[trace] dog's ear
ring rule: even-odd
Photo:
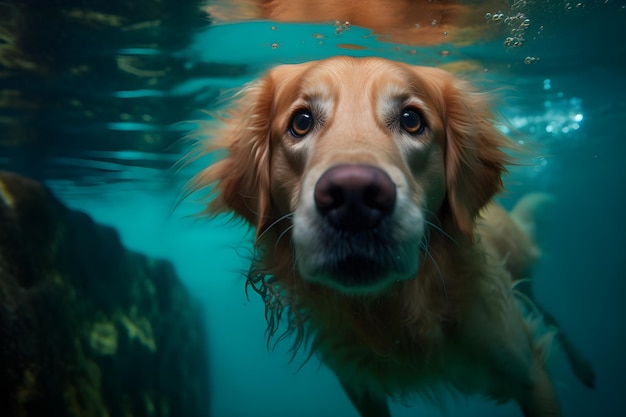
[[[450,75],[443,88],[443,96],[446,137],[445,154],[447,196],[453,218],[460,231],[470,237],[472,236],[475,219],[482,207],[492,199],[494,195],[502,189],[502,176],[509,159],[503,149],[512,147],[510,140],[494,126],[494,116],[490,109],[487,95],[476,92],[473,86]]]
[[[209,137],[207,148],[200,153],[226,151],[226,155],[203,170],[194,177],[188,186],[191,192],[211,186],[207,208],[200,214],[212,216],[220,213],[231,212],[245,220],[260,231],[271,217],[270,194],[270,121],[272,112],[274,93],[274,84],[271,77],[267,75],[245,87],[239,94],[234,104],[222,119],[219,128],[204,133]]]

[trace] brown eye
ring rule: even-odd
[[[410,108],[405,108],[401,113],[400,120],[400,124],[403,129],[410,134],[421,134],[425,127],[425,125],[419,112],[414,109]]]
[[[294,137],[299,138],[304,136],[309,133],[313,126],[313,118],[309,110],[300,110],[295,113],[291,120],[289,131]]]

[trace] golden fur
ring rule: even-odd
[[[416,67],[376,58],[337,57],[319,61],[276,67],[244,89],[217,129],[211,131],[206,153],[225,149],[226,155],[199,173],[188,186],[191,191],[211,187],[205,215],[232,212],[256,228],[256,254],[247,280],[265,299],[271,335],[277,330],[280,318],[287,318],[288,331],[296,332],[296,348],[305,342],[335,373],[355,406],[364,417],[388,417],[387,397],[405,397],[413,392],[436,395],[440,388],[453,388],[467,394],[483,394],[498,401],[516,400],[526,416],[559,416],[560,408],[544,365],[545,353],[522,315],[513,291],[513,280],[525,277],[539,252],[519,221],[491,201],[500,190],[507,157],[503,150],[511,144],[496,128],[485,96],[451,74],[435,68]],[[398,195],[388,229],[378,232],[398,254],[398,271],[413,271],[376,277],[376,284],[349,287],[334,281],[333,273],[319,274],[309,267],[329,255],[323,236],[333,236],[333,244],[341,248],[343,232],[321,234],[326,225],[311,203],[317,180],[331,167],[341,165],[371,165],[389,174]],[[388,115],[405,107],[417,108],[427,127],[418,135],[406,135]],[[311,111],[316,123],[304,137],[294,137],[289,128],[295,113],[304,108]],[[380,252],[387,250],[368,235],[363,238]],[[394,245],[408,234],[407,243]],[[352,265],[356,274],[363,272],[358,265]],[[412,247],[410,255],[401,251]]]

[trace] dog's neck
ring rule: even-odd
[[[277,242],[270,237],[258,246],[263,264],[257,266],[269,278],[268,285],[271,300],[266,296],[266,307],[271,316],[278,310],[289,309],[288,329],[306,335],[309,329],[316,329],[314,337],[316,345],[341,345],[362,346],[377,356],[397,355],[399,351],[421,346],[426,354],[437,346],[437,340],[444,334],[453,331],[462,316],[471,306],[467,305],[468,293],[478,291],[476,270],[485,264],[484,254],[476,252],[476,246],[452,224],[441,224],[445,233],[431,229],[428,245],[428,253],[420,253],[421,264],[415,278],[392,284],[386,291],[373,295],[349,295],[318,283],[308,282],[300,277],[293,260],[295,255],[288,236],[284,236]],[[343,331],[337,331],[338,326],[343,327]]]

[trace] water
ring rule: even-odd
[[[172,167],[189,145],[180,139],[192,127],[184,121],[204,116],[198,110],[219,107],[221,90],[236,89],[276,63],[298,62],[341,54],[358,56],[375,55],[422,65],[440,65],[459,70],[488,90],[504,88],[501,112],[522,134],[523,143],[538,155],[512,170],[506,181],[512,199],[526,191],[547,191],[557,196],[557,215],[546,233],[545,258],[538,267],[535,279],[537,296],[556,317],[575,344],[590,360],[596,372],[596,391],[585,389],[572,375],[559,351],[553,352],[550,362],[566,416],[621,415],[622,377],[626,372],[624,327],[625,305],[621,298],[626,290],[625,224],[622,208],[626,202],[622,156],[626,151],[622,128],[626,115],[626,64],[625,5],[621,1],[543,2],[496,1],[479,13],[492,21],[491,36],[477,37],[463,45],[445,40],[426,47],[385,41],[363,28],[344,23],[290,23],[261,20],[221,25],[196,24],[178,44],[159,48],[130,43],[115,48],[72,52],[83,62],[115,57],[121,65],[137,69],[136,59],[153,60],[175,67],[171,75],[151,84],[149,75],[111,83],[88,80],[77,93],[71,77],[58,84],[58,74],[0,79],[1,88],[27,90],[51,102],[67,96],[63,106],[41,106],[43,118],[30,127],[34,138],[13,145],[11,138],[18,137],[13,124],[2,122],[0,165],[45,181],[68,206],[87,211],[99,222],[117,227],[127,247],[172,260],[182,280],[205,307],[208,332],[212,416],[357,416],[331,373],[314,360],[298,371],[299,362],[288,365],[287,342],[268,353],[265,347],[263,305],[257,298],[245,299],[242,272],[247,266],[241,255],[249,249],[252,236],[245,226],[220,218],[211,222],[185,217],[202,207],[190,200],[173,210],[180,187],[199,165],[178,171]],[[477,399],[449,399],[449,416],[517,416],[514,405],[497,406]],[[416,400],[412,408],[393,405],[394,416],[441,415],[437,409]],[[28,120],[32,113],[20,107],[3,109],[11,120]],[[440,36],[453,38],[458,27]],[[94,115],[86,103],[97,108]]]

